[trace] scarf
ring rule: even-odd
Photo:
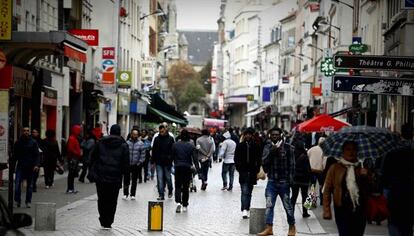
[[[359,162],[352,163],[341,158],[339,162],[347,168],[346,179],[346,185],[348,190],[350,194],[351,200],[353,204],[353,208],[355,211],[356,206],[359,205],[359,189],[356,182],[355,169],[355,167],[359,165]]]

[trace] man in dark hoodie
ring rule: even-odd
[[[172,197],[173,189],[172,181],[171,177],[172,159],[171,153],[173,144],[174,144],[174,140],[168,133],[168,131],[164,125],[159,125],[159,136],[155,137],[152,149],[152,163],[156,163],[157,180],[157,184],[159,195],[158,200],[164,200],[164,195],[165,187],[166,183],[168,187],[168,197],[170,198]]]
[[[119,125],[116,124],[111,126],[110,135],[104,137],[97,143],[92,151],[90,158],[90,172],[88,177],[91,182],[96,182],[98,201],[99,220],[103,229],[105,230],[109,230],[114,220],[116,209],[119,190],[122,186],[122,177],[128,174],[129,164],[129,149],[128,145],[120,135],[121,133],[121,129]]]
[[[37,142],[30,136],[30,129],[27,127],[23,127],[23,135],[16,142],[14,146],[14,162],[17,162],[16,170],[15,185],[15,200],[18,208],[21,204],[21,184],[25,178],[27,182],[26,193],[26,207],[30,209],[30,205],[32,197],[32,186],[33,172],[38,171],[39,165],[39,150]]]
[[[71,134],[69,137],[67,145],[67,157],[69,173],[68,174],[67,185],[67,189],[66,193],[70,194],[73,193],[77,193],[77,192],[74,187],[74,179],[79,176],[78,175],[78,166],[82,156],[80,144],[78,138],[81,132],[81,126],[77,125],[74,125],[71,130]]]

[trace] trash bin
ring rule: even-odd
[[[55,231],[56,229],[56,203],[42,202],[38,202],[40,203],[35,203],[35,225],[34,229],[37,231]]]
[[[249,234],[257,234],[264,230],[265,226],[265,213],[266,209],[264,208],[252,208],[250,209],[249,226]]]
[[[148,230],[151,231],[162,231],[163,229],[163,202],[159,201],[149,201],[148,204]]]

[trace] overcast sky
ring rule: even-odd
[[[220,8],[220,0],[175,0],[177,9],[177,29],[200,29],[217,30],[217,21],[219,16]]]

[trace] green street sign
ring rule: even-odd
[[[325,76],[333,76],[335,74],[336,70],[334,67],[334,62],[332,58],[330,57],[326,57],[321,63],[321,72],[323,72]]]
[[[364,44],[353,44],[349,46],[349,51],[350,51],[354,53],[363,53],[368,51],[368,45]]]
[[[118,76],[118,86],[121,87],[125,88],[129,88],[131,87],[132,79],[132,72],[130,71],[119,71]]]

